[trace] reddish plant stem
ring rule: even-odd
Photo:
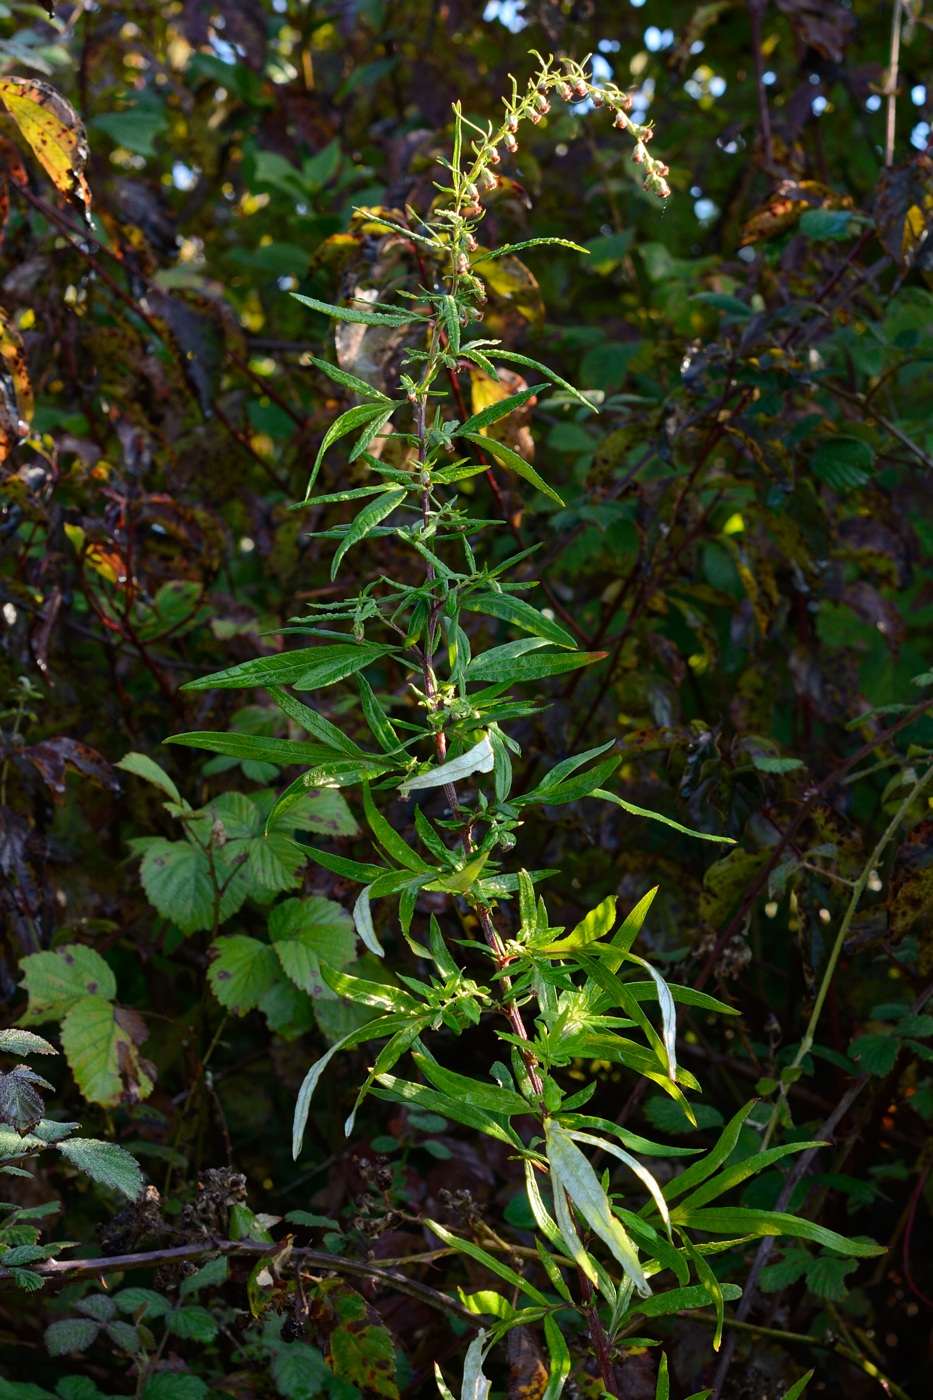
[[[612,1361],[609,1343],[596,1305],[594,1291],[590,1282],[582,1270],[577,1270],[586,1319],[605,1390],[611,1395],[619,1400],[620,1392]]]

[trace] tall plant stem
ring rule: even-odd
[[[768,0],[748,0],[748,6],[755,66],[759,111],[759,122],[766,170],[770,172],[773,164],[772,136],[766,84],[764,80],[764,63],[762,49],[761,19]]]
[[[933,764],[914,785],[899,807],[865,864],[854,886],[825,967],[805,1032],[792,1062],[791,1069],[799,1068],[813,1046],[816,1030],[851,923],[872,873],[878,866],[888,846],[896,835],[902,821],[933,777]],[[762,1140],[762,1151],[766,1148],[777,1123],[780,1109],[776,1102]]]
[[[500,979],[506,999],[504,1009],[512,1031],[529,1048],[523,1052],[523,1059],[535,1093],[540,1099],[543,1094],[543,1085],[529,1041],[529,1036],[520,1009],[511,994],[512,985],[508,975],[502,975]],[[433,664],[433,641],[440,611],[440,602],[433,594],[428,616],[422,667],[424,692],[428,705],[436,709],[438,699]],[[484,940],[493,954],[499,973],[507,964],[506,951],[488,906],[478,903],[476,910]],[[423,470],[427,457],[426,418],[426,398],[419,394],[415,407],[415,414],[419,465]],[[447,752],[446,736],[441,725],[435,729],[434,741],[438,764],[444,764]],[[446,784],[444,790],[451,813],[455,815],[459,807],[458,793],[454,784]],[[431,513],[430,491],[425,486],[421,498],[422,521],[426,528],[429,524]],[[426,579],[431,586],[436,582],[436,572],[433,564],[429,559],[426,563]],[[463,834],[464,849],[468,854],[473,850],[468,827]],[[424,380],[430,382],[427,370]]]
[[[903,0],[893,0],[892,22],[888,68],[885,77],[886,115],[884,155],[884,163],[887,168],[893,164],[895,140],[896,112],[897,93],[899,73],[899,55],[901,36]]]
[[[604,1387],[607,1393],[618,1398],[620,1394],[611,1358],[610,1344],[602,1324],[591,1283],[583,1272],[579,1270],[578,1275],[586,1320]]]

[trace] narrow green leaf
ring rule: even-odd
[[[471,259],[471,267],[475,267],[486,261],[510,255],[527,248],[541,246],[560,246],[588,256],[589,250],[571,241],[562,238],[550,237],[537,237],[512,244],[502,245],[493,250],[484,252]]]
[[[375,419],[384,415],[386,411],[382,402],[375,404],[370,403],[356,406],[345,411],[329,427],[322,441],[313,465],[306,489],[305,502],[310,501],[311,493],[324,457],[331,446],[343,437],[365,426]]]
[[[391,646],[363,642],[305,648],[252,659],[222,671],[189,682],[181,689],[200,690],[294,684],[301,682],[299,688],[308,690],[327,685],[344,678],[393,650]]]
[[[145,754],[130,751],[115,766],[124,771],[139,777],[160,789],[178,804],[182,805],[182,798],[174,781],[155,761]]]
[[[549,1376],[546,1386],[541,1396],[541,1400],[559,1400],[571,1368],[571,1359],[569,1349],[560,1328],[552,1315],[548,1314],[543,1321],[544,1331],[550,1365]]]
[[[300,1155],[312,1097],[323,1073],[333,1058],[340,1050],[350,1048],[365,1041],[393,1033],[406,1024],[408,1018],[404,1016],[386,1016],[354,1030],[339,1040],[320,1058],[309,1069],[298,1093],[293,1120],[292,1147],[293,1160]]]
[[[504,668],[501,659],[494,656],[501,648],[494,648],[473,659],[469,669],[469,681],[474,682],[495,682],[502,684],[533,681],[568,672],[601,661],[608,653],[601,651],[521,656]]]
[[[533,1109],[520,1095],[495,1083],[485,1083],[444,1068],[425,1054],[413,1052],[412,1058],[427,1079],[438,1089],[454,1097],[461,1097],[473,1105],[489,1112],[507,1117],[532,1113]]]
[[[783,1400],[799,1400],[814,1374],[814,1370],[812,1368],[796,1382],[785,1393]]]
[[[386,403],[390,401],[386,396],[367,382],[351,374],[328,362],[309,354],[305,358],[320,371],[337,383],[362,397],[375,401]]]
[[[364,717],[370,730],[380,747],[388,754],[398,753],[400,747],[400,743],[397,735],[390,722],[384,714],[368,681],[361,671],[357,673],[357,681]]]
[[[681,1212],[688,1211],[705,1204],[741,1184],[752,1176],[765,1169],[789,1154],[827,1146],[825,1141],[799,1141],[785,1144],[762,1151],[754,1152],[742,1161],[725,1168],[712,1179],[708,1180],[683,1201],[677,1209]]]
[[[399,864],[418,873],[426,872],[429,868],[425,862],[408,844],[378,810],[373,801],[369,784],[364,782],[362,789],[365,816],[373,836],[386,853]]]
[[[513,1149],[520,1146],[518,1137],[494,1116],[462,1100],[454,1098],[438,1090],[400,1079],[392,1075],[380,1074],[377,1079],[378,1088],[373,1091],[377,1096],[396,1103],[411,1104],[473,1128],[505,1143]]]
[[[716,1143],[707,1155],[673,1177],[665,1189],[665,1196],[669,1202],[687,1191],[691,1190],[712,1175],[731,1155],[737,1143],[741,1129],[755,1105],[755,1099],[744,1105],[725,1126]]]
[[[460,429],[457,436],[466,438],[497,459],[505,466],[561,506],[565,505],[564,501],[541,477],[528,462],[512,449],[492,438],[485,437],[480,434]]]
[[[699,839],[722,844],[735,845],[735,839],[708,833],[696,832],[661,814],[635,805],[626,801],[614,794],[604,790],[597,790],[592,795],[615,804],[634,815],[644,817],[661,823],[683,834]]]
[[[387,984],[357,977],[322,964],[322,976],[327,985],[339,995],[355,1003],[390,1012],[404,1013],[410,1018],[423,1012],[424,1006],[403,989]]]
[[[278,686],[272,685],[267,687],[269,694],[279,709],[318,741],[331,749],[341,751],[354,758],[360,757],[363,753],[362,749],[339,728],[317,712]]]
[[[558,375],[550,368],[522,354],[497,348],[489,353],[496,359],[517,363],[542,373],[553,383],[564,389],[590,411],[598,411],[592,403],[576,388]]]
[[[506,593],[483,592],[471,595],[463,599],[462,605],[465,610],[490,616],[512,623],[523,630],[544,638],[557,645],[572,649],[576,648],[576,642],[569,632],[522,599]]]
[[[545,1125],[548,1160],[575,1206],[593,1230],[610,1249],[641,1295],[647,1295],[651,1291],[638,1260],[637,1253],[628,1235],[619,1221],[612,1213],[611,1206],[595,1172],[583,1154],[556,1120],[551,1119]]]
[[[334,750],[313,742],[231,732],[197,731],[167,737],[163,743],[198,748],[243,760],[258,760],[288,766],[326,763],[330,759],[339,755]]]
[[[294,298],[310,308],[334,319],[357,324],[374,325],[405,326],[416,320],[425,320],[423,316],[408,312],[390,313],[374,312],[336,306],[293,291]]]
[[[686,1310],[710,1306],[713,1300],[708,1288],[703,1283],[667,1290],[647,1298],[640,1298],[629,1307],[620,1320],[624,1321],[634,1314],[638,1314],[648,1317],[657,1317],[669,1315]],[[725,1301],[734,1301],[742,1296],[742,1289],[737,1285],[725,1283],[720,1285],[722,1296]]]
[[[302,851],[320,866],[346,878],[369,884],[386,872],[384,867],[357,862],[301,843],[297,843]]]
[[[700,1208],[682,1214],[682,1206],[677,1213],[679,1224],[708,1233],[728,1235],[739,1234],[760,1237],[785,1235],[810,1240],[847,1257],[869,1258],[885,1253],[885,1246],[853,1240],[810,1221],[788,1214],[740,1207]]]
[[[532,397],[536,395],[543,386],[537,385],[518,392],[491,404],[465,421],[457,431],[455,436],[466,436],[474,440],[474,435],[498,420],[509,415],[523,405]]]
[[[447,1246],[467,1255],[500,1277],[541,1306],[548,1307],[548,1300],[537,1288],[503,1261],[472,1242],[454,1235],[443,1226],[433,1220],[426,1220],[425,1225]]]

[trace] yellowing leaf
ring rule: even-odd
[[[68,198],[80,201],[87,219],[92,196],[83,172],[89,152],[84,125],[71,105],[52,86],[34,79],[10,77],[0,79],[0,97],[24,137],[60,192]]]

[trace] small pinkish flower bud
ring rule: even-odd
[[[537,125],[541,119],[541,114],[532,108],[528,113],[528,118],[532,124]]]
[[[518,144],[514,136],[510,133],[504,137],[504,143],[509,152],[514,154],[518,149]]]
[[[540,93],[536,98],[536,103],[538,111],[543,115],[550,111],[550,104],[546,96]]]
[[[566,102],[571,101],[574,95],[572,87],[567,82],[561,82],[558,87],[558,92],[561,98]]]
[[[614,127],[623,130],[627,128],[629,124],[628,119],[622,110],[621,110],[616,113],[613,123]]]
[[[601,108],[604,104],[604,98],[602,94],[595,90],[591,95],[591,100],[594,108]]]
[[[513,113],[509,113],[507,120],[507,125],[509,132],[514,134],[518,130],[519,122],[518,117]]]
[[[467,251],[471,253],[476,251],[478,247],[477,241],[471,233],[467,233],[465,240],[465,244]]]
[[[465,253],[461,253],[458,255],[456,264],[458,274],[463,274],[469,271],[469,259]]]
[[[586,97],[588,91],[587,84],[581,78],[573,84],[573,94],[579,99]]]
[[[643,164],[646,158],[647,152],[643,141],[639,141],[635,146],[632,157],[633,162],[637,164]]]
[[[488,170],[484,170],[482,176],[486,190],[491,191],[497,188],[499,181],[498,175]]]
[[[496,164],[500,163],[501,158],[496,146],[490,146],[486,155],[491,164]]]

